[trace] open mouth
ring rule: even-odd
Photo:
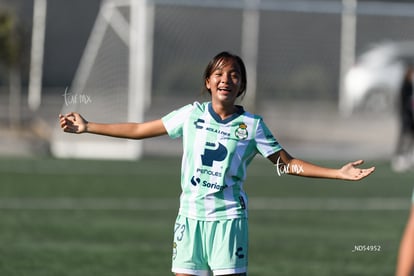
[[[218,91],[223,92],[231,92],[231,89],[229,88],[218,88]]]

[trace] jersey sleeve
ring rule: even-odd
[[[194,104],[189,104],[185,106],[173,111],[166,115],[162,118],[162,121],[167,131],[169,136],[174,139],[177,138],[181,137],[183,134],[183,127],[185,122],[188,118],[190,114],[193,109]]]
[[[267,157],[281,150],[283,148],[282,147],[263,121],[264,120],[260,119],[258,125],[256,132],[256,142],[257,148],[260,153],[262,156]]]

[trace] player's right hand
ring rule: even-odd
[[[80,114],[73,112],[71,112],[65,115],[59,114],[60,125],[64,132],[73,133],[77,133],[77,134],[81,133],[86,132],[87,128],[87,123],[88,123]]]

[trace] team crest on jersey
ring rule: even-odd
[[[239,139],[243,140],[247,138],[248,136],[247,125],[245,123],[241,123],[238,128],[237,128],[235,132],[235,136]]]

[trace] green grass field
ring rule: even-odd
[[[137,162],[40,159],[0,159],[0,275],[60,276],[97,275],[171,275],[170,266],[172,247],[172,231],[178,205],[180,160],[175,158],[147,158]],[[360,182],[349,182],[312,179],[289,176],[278,176],[270,164],[259,158],[251,165],[246,186],[250,198],[251,206],[249,222],[250,238],[249,275],[327,275],[393,275],[399,243],[410,206],[413,173],[397,174],[393,173],[386,162],[368,162],[367,166],[376,165],[377,169],[374,175]],[[378,251],[352,251],[358,246],[374,245]],[[339,162],[316,162],[323,165],[340,166]]]

